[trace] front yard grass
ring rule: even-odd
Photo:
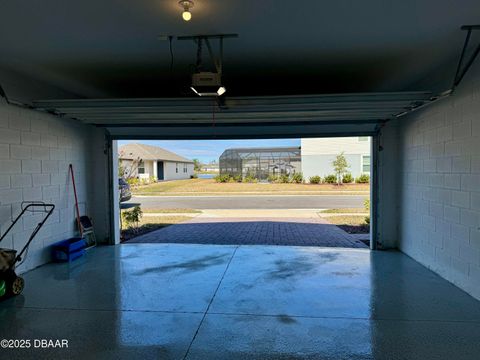
[[[370,230],[369,225],[365,221],[366,216],[362,215],[340,215],[336,216],[331,216],[323,218],[330,223],[335,225],[339,227],[348,233],[353,234],[368,234]]]
[[[176,214],[180,213],[185,214],[187,213],[198,214],[203,212],[201,210],[193,209],[171,208],[173,209],[147,209],[143,210],[142,209],[143,213],[162,214]]]
[[[295,184],[289,183],[285,184],[277,183],[218,183],[213,179],[187,179],[185,180],[179,180],[160,182],[148,185],[139,186],[133,190],[134,195],[156,196],[161,195],[189,196],[221,194],[254,195],[260,194],[310,195],[369,195],[370,184],[345,184],[340,186],[333,184]]]
[[[363,214],[368,215],[368,211],[363,208],[339,208],[337,209],[329,209],[321,210],[320,213],[335,214],[344,214],[359,213]]]

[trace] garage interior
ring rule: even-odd
[[[55,211],[32,243],[22,265],[16,269],[26,280],[23,294],[0,302],[0,339],[68,339],[68,348],[2,348],[0,352],[15,358],[166,358],[178,359],[235,358],[476,359],[480,350],[480,65],[480,33],[478,1],[468,0],[454,6],[447,0],[436,1],[301,3],[290,1],[193,1],[191,21],[184,21],[178,1],[124,2],[104,1],[69,4],[50,0],[25,4],[2,4],[0,56],[0,225],[2,235],[20,211],[23,201],[42,201],[55,204]],[[154,244],[119,245],[116,165],[117,139],[224,139],[301,137],[372,136],[372,250],[291,247]],[[92,217],[99,245],[74,263],[51,264],[51,243],[77,235],[74,201],[68,165],[73,164],[80,210]],[[199,97],[190,90],[192,74],[200,68],[218,70],[212,59],[222,59],[222,82],[227,92],[219,97]],[[35,213],[23,219],[2,240],[0,247],[20,250],[39,219]],[[208,39],[217,58],[204,48],[204,64],[198,61],[199,39]]]

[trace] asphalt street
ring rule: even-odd
[[[360,208],[364,207],[364,200],[368,197],[364,195],[349,195],[345,196],[333,195],[261,195],[241,195],[239,196],[162,196],[134,197],[129,201],[122,204],[122,208],[129,208],[139,203],[143,209],[168,209],[177,208],[202,209],[317,209],[340,208]]]

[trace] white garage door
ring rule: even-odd
[[[425,104],[432,100],[430,92],[397,92],[395,93],[374,93],[260,97],[228,97],[224,99],[206,98],[116,99],[35,101],[34,107],[105,128],[113,139],[162,139],[261,138],[304,137],[373,135],[384,122]]]

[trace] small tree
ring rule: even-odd
[[[118,169],[119,173],[118,176],[128,181],[130,179],[135,177],[137,172],[138,168],[142,161],[142,159],[140,158],[133,159],[127,162],[128,161],[122,161],[123,156],[124,156],[123,152],[119,152],[119,158]]]
[[[344,155],[344,151],[338,155],[336,157],[332,164],[337,177],[337,183],[339,186],[342,182],[342,177],[346,172],[349,167],[348,163]]]
[[[199,159],[195,158],[196,159],[193,159],[194,166],[194,170],[198,172],[201,171],[201,163]]]

